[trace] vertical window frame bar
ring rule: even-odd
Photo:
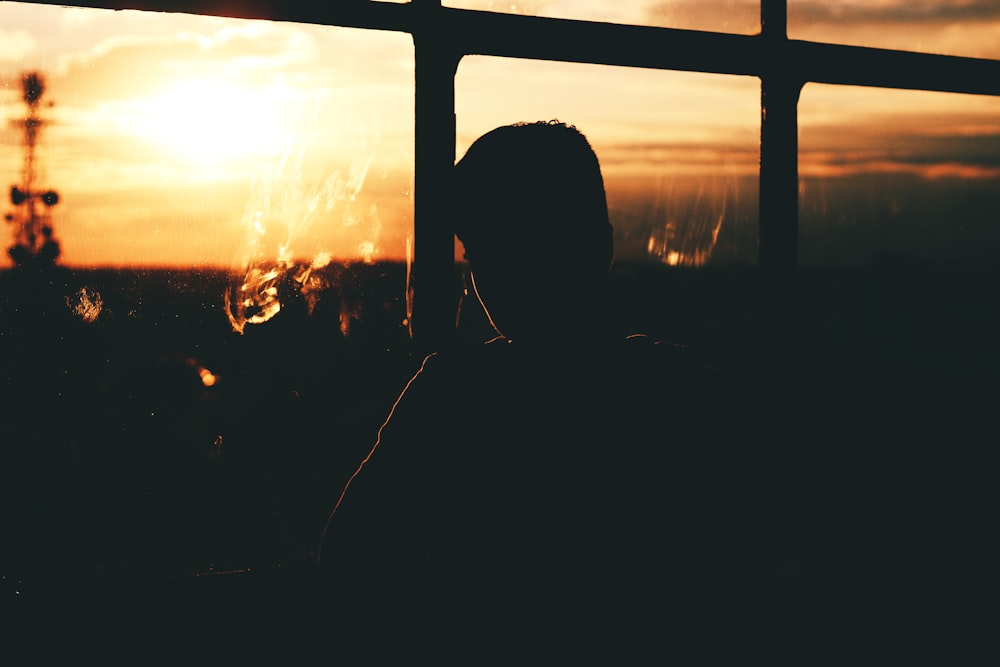
[[[785,386],[796,365],[798,318],[795,288],[798,269],[798,215],[799,211],[798,138],[798,100],[804,82],[793,69],[781,66],[788,45],[787,30],[787,0],[761,0],[761,39],[765,53],[761,76],[760,168],[759,173],[758,259],[761,294],[761,352],[765,366],[771,370],[769,379],[779,386]]]
[[[419,361],[432,352],[449,349],[453,346],[457,298],[455,287],[454,233],[448,208],[450,175],[454,164],[456,147],[455,80],[460,54],[452,47],[439,16],[442,9],[441,0],[412,0],[413,7],[420,17],[412,28],[415,64],[414,133],[414,281],[412,319],[414,358]]]

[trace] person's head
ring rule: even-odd
[[[455,167],[453,184],[456,197],[453,223],[471,267],[477,292],[497,328],[510,338],[557,323],[571,314],[560,308],[579,309],[582,303],[590,303],[595,311],[601,311],[601,289],[613,256],[613,238],[600,164],[586,137],[574,127],[554,121],[512,124],[494,129],[476,140]]]

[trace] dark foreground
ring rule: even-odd
[[[414,364],[405,319],[405,268],[397,264],[332,268],[327,289],[310,313],[301,304],[237,336],[229,325],[221,296],[232,278],[224,272],[74,271],[26,287],[7,274],[0,285],[0,356],[3,360],[2,592],[9,647],[58,652],[75,646],[88,655],[148,639],[185,651],[221,651],[231,656],[255,647],[280,651],[285,663],[306,647],[336,659],[370,641],[328,595],[316,569],[315,552],[325,518]],[[767,513],[757,609],[742,611],[739,623],[705,620],[735,642],[734,626],[768,655],[794,657],[799,664],[844,662],[867,641],[891,653],[917,651],[943,632],[962,632],[952,651],[973,646],[998,613],[997,471],[1000,424],[994,417],[998,397],[997,316],[991,277],[950,290],[942,276],[896,277],[911,299],[873,294],[869,276],[816,275],[804,300],[800,372],[776,381],[758,352],[755,284],[750,273],[673,273],[639,267],[617,274],[615,288],[630,328],[689,343],[705,361],[750,378],[763,397],[764,426],[745,438],[767,463],[759,487]],[[459,342],[481,340],[484,332],[480,314],[466,308]],[[665,645],[680,629],[659,628]],[[88,311],[100,294],[100,313]]]

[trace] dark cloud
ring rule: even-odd
[[[810,23],[827,22],[843,25],[856,25],[941,24],[1000,20],[1000,0],[952,0],[948,2],[937,0],[897,0],[888,2],[840,3],[827,0],[805,0],[789,3],[790,20],[800,17],[808,19]]]
[[[667,165],[680,163],[692,165],[720,165],[752,163],[756,164],[759,159],[759,146],[753,145],[719,142],[708,144],[696,144],[680,142],[623,142],[596,147],[602,165],[608,167],[637,164],[646,165]]]
[[[803,124],[800,133],[800,155],[804,162],[821,162],[827,165],[864,167],[865,163],[888,162],[916,167],[945,164],[957,164],[985,170],[995,170],[1000,167],[1000,125],[995,116],[970,112],[952,112],[937,114],[916,115],[903,113],[866,118],[853,123],[849,121],[820,125]]]
[[[1000,133],[977,136],[957,135],[898,137],[894,140],[887,138],[876,145],[859,143],[857,147],[821,148],[804,144],[800,151],[800,163],[807,174],[819,166],[831,167],[843,173],[862,173],[868,171],[883,171],[887,169],[918,174],[932,175],[947,172],[972,176],[996,178],[1000,173]]]
[[[912,164],[936,164],[946,160],[957,161],[966,165],[987,168],[1000,168],[1000,132],[988,135],[968,136],[963,135],[924,137],[915,140],[909,150],[908,159]]]
[[[789,21],[806,19],[811,23],[834,23],[840,25],[871,26],[886,25],[993,21],[1000,20],[1000,0],[876,0],[846,3],[833,0],[791,0],[788,5]],[[646,20],[639,22],[651,25],[662,25],[665,21],[672,27],[721,31],[752,32],[751,26],[759,23],[761,0],[663,0],[647,3],[643,11]]]

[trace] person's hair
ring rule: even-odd
[[[482,255],[523,257],[533,248],[551,259],[553,254],[600,260],[604,271],[610,262],[612,242],[604,182],[598,159],[586,137],[574,126],[553,120],[514,124],[496,128],[477,139],[455,167],[453,184],[456,200],[453,222],[455,233],[462,242],[471,261]]]

